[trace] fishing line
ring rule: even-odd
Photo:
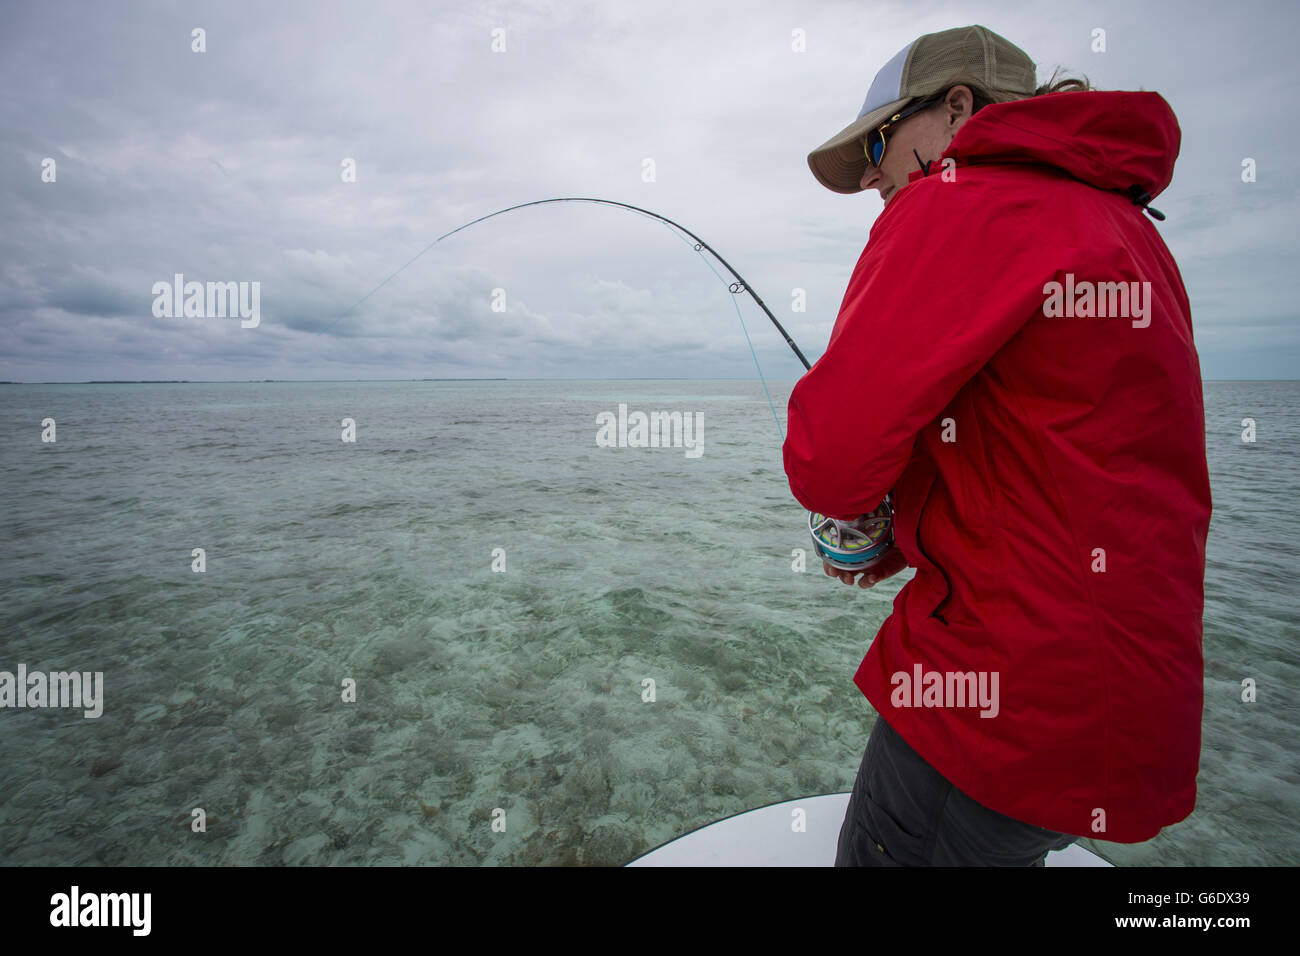
[[[691,231],[673,220],[637,206],[616,201],[585,197],[562,197],[518,204],[475,219],[436,238],[323,329],[318,330],[317,334],[324,334],[353,312],[359,306],[444,239],[485,220],[519,209],[544,204],[564,202],[583,202],[620,207],[662,222],[672,232],[694,249],[701,259],[721,282],[727,283],[704,255],[706,249],[736,280],[727,286],[733,296],[732,300],[756,366],[760,380],[779,432],[784,442],[784,433],[745,322],[734,296],[746,291],[764,312],[806,369],[812,366],[788,333],[745,279],[710,246]]]
[[[788,333],[745,279],[715,250],[690,230],[673,220],[637,206],[612,200],[584,197],[561,197],[518,204],[477,218],[436,238],[318,333],[327,332],[441,241],[471,226],[503,214],[527,207],[560,202],[582,202],[619,207],[659,221],[690,245],[720,281],[727,282],[703,254],[706,249],[735,279],[728,287],[775,422],[784,443],[784,433],[759,363],[757,354],[735,297],[746,291],[763,311],[806,369],[812,366]],[[876,510],[851,521],[832,519],[816,513],[809,513],[809,530],[816,552],[825,562],[843,570],[861,571],[876,565],[893,545],[893,514],[891,493]]]
[[[784,433],[771,396],[765,381],[757,355],[737,301],[736,296],[745,289],[737,283],[729,283],[728,288],[732,295],[732,302],[749,346],[756,368],[761,383],[779,433],[784,444]],[[684,237],[669,227],[670,233],[690,245],[708,268],[712,271],[719,281],[725,284],[726,280],[721,276],[704,255],[700,244],[692,244]]]

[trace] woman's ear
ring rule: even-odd
[[[973,95],[969,87],[961,84],[952,88],[947,95],[945,104],[948,116],[949,126],[959,125],[972,114],[973,106]]]
[[[972,114],[974,103],[974,98],[970,88],[964,85],[959,85],[951,89],[946,96],[944,103],[947,121],[945,132],[949,143],[954,138],[957,132],[964,123]]]

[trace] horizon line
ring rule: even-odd
[[[730,377],[722,376],[700,377],[652,377],[641,376],[624,378],[520,377],[443,377],[358,379],[177,379],[123,380],[84,380],[78,381],[60,380],[24,381],[0,380],[0,385],[109,385],[132,384],[295,384],[352,383],[446,382],[547,381],[759,381],[752,377]],[[1229,379],[1203,378],[1202,383],[1227,383],[1300,382],[1300,379],[1271,378]],[[772,379],[776,381],[797,381],[797,379]]]

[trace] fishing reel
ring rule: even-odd
[[[848,522],[826,517],[817,513],[809,512],[809,529],[816,553],[826,563],[837,569],[855,572],[863,571],[875,566],[894,545],[892,492],[875,510]]]

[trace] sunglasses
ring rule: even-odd
[[[868,132],[863,141],[864,154],[871,164],[878,167],[883,157],[886,147],[886,131],[909,116],[935,104],[938,100],[931,98],[911,105],[892,116],[882,124]]]

